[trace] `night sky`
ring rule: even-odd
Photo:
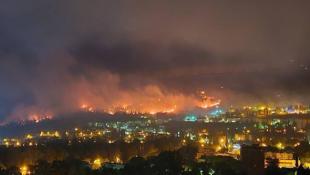
[[[261,1],[263,0],[225,1],[165,0],[161,1],[75,0],[0,0],[0,120],[23,118],[33,111],[40,113],[50,112],[55,113],[74,111],[83,103],[88,103],[98,107],[106,108],[112,105],[117,106],[124,102],[136,106],[141,105],[146,106],[155,99],[171,105],[172,101],[182,102],[183,107],[187,105],[197,91],[204,90],[211,96],[222,100],[223,105],[239,105],[251,103],[310,103],[310,0],[295,1],[287,0]]]

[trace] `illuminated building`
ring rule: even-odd
[[[208,116],[213,117],[218,117],[224,114],[224,110],[220,108],[219,109],[218,107],[208,112]]]
[[[250,168],[248,170],[249,174],[253,174],[254,173],[258,175],[263,173],[264,168],[266,168],[272,163],[276,162],[280,168],[297,168],[300,163],[300,161],[296,159],[293,152],[286,151],[273,149],[273,148],[264,147],[260,147],[257,145],[247,146],[243,145],[241,149],[241,159],[245,165],[245,166]],[[255,172],[260,172],[258,173]]]
[[[10,139],[6,138],[2,140],[2,145],[6,145],[4,146],[9,147],[11,146],[13,147],[17,147],[21,146],[21,141],[18,139],[12,138]]]
[[[299,162],[296,162],[295,157],[294,159],[294,154],[289,152],[275,152],[269,151],[264,153],[264,157],[265,161],[264,160],[265,168],[268,167],[270,161],[272,160],[276,160],[278,162],[278,166],[281,168],[296,168],[294,167],[298,166]]]
[[[187,115],[184,119],[185,122],[196,122],[197,120],[197,116],[193,115]]]
[[[40,133],[40,137],[53,138],[51,137],[60,138],[60,135],[58,131],[52,132],[54,131],[45,131],[47,132],[41,131]]]

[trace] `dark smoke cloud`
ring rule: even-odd
[[[310,42],[309,1],[240,1],[134,1],[108,1],[60,0],[46,1],[32,0],[28,1],[4,0],[0,6],[0,115],[2,119],[9,117],[23,118],[23,114],[29,110],[50,111],[74,111],[82,99],[94,98],[94,104],[114,104],[119,99],[131,98],[141,91],[150,96],[163,97],[171,94],[170,98],[177,96],[181,101],[192,97],[196,90],[206,89],[210,94],[220,98],[227,104],[235,103],[240,104],[250,102],[302,102],[309,103],[310,74],[309,47]],[[137,98],[146,104],[150,99]]]

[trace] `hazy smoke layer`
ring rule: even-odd
[[[236,1],[229,2],[211,1],[112,1],[96,0],[92,1],[76,0],[31,1],[3,0],[0,7],[0,120],[33,118],[37,115],[51,116],[55,113],[75,111],[83,107],[105,110],[121,107],[129,108],[134,111],[163,111],[178,110],[197,105],[197,100],[194,94],[199,90],[206,90],[211,95],[221,99],[226,104],[242,104],[251,102],[300,102],[309,103],[309,90],[310,86],[309,61],[310,30],[309,15],[310,1],[302,1]]]

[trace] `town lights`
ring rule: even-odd
[[[200,137],[199,142],[200,144],[204,144],[205,143],[205,139],[201,138]]]
[[[115,159],[116,163],[121,163],[121,161],[120,157],[116,156]]]
[[[222,150],[222,147],[221,146],[217,146],[216,148],[216,152],[218,152]]]
[[[31,134],[27,134],[26,137],[26,139],[33,139],[33,136]]]
[[[279,149],[284,149],[285,147],[280,141],[277,145],[276,143],[276,147]]]
[[[102,163],[102,162],[100,158],[98,158],[93,161],[93,165],[92,168],[95,169],[99,169],[101,167]]]
[[[267,147],[267,144],[265,143],[261,143],[260,146],[265,147]]]
[[[21,175],[26,175],[30,174],[29,168],[25,165],[21,167],[20,166],[20,171]]]

